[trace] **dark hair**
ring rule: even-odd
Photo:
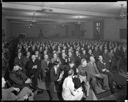
[[[72,69],[71,68],[68,72],[68,75],[70,75],[74,74],[74,70]]]

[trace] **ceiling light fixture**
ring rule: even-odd
[[[86,16],[73,16],[73,18],[77,19],[88,18]]]
[[[125,18],[126,16],[125,7],[124,9],[124,4],[121,4],[121,8],[120,15],[121,18]]]

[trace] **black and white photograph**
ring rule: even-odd
[[[103,100],[112,101],[117,101],[119,102],[128,101],[127,96],[127,83],[128,79],[127,64],[127,1],[103,2],[35,2],[5,2],[1,2],[2,6],[2,46],[2,50],[1,87],[1,101],[91,101],[105,101]]]

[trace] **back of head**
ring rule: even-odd
[[[91,62],[95,62],[95,58],[92,56],[90,56],[90,60]]]

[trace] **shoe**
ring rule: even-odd
[[[107,90],[101,89],[103,88],[96,87],[95,89],[95,93],[98,94],[99,94],[106,91]]]
[[[80,100],[86,100],[86,98],[84,97]]]
[[[116,85],[117,89],[122,89],[124,87],[121,85],[117,85],[117,87]]]
[[[39,90],[35,90],[34,93],[34,95],[37,95],[38,91]]]
[[[105,88],[103,89],[107,91],[111,89],[109,87],[105,87]]]
[[[40,90],[36,93],[39,94],[40,94],[44,92],[44,90]]]

